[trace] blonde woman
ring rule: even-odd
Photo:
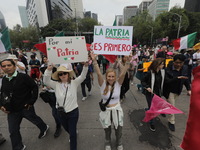
[[[130,63],[130,58],[129,58],[124,66],[120,75],[118,79],[115,70],[111,68],[107,69],[106,72],[105,77],[106,79],[104,80],[99,67],[96,59],[97,55],[94,55],[92,52],[91,55],[93,62],[94,67],[96,71],[98,77],[98,81],[100,88],[101,94],[101,98],[104,105],[106,103],[108,99],[110,99],[109,103],[106,106],[106,110],[100,112],[100,121],[105,131],[105,150],[111,150],[111,128],[112,122],[114,125],[116,138],[117,150],[123,150],[122,140],[122,136],[123,116],[123,111],[120,104],[120,92],[122,83],[123,83],[126,72],[129,67]]]

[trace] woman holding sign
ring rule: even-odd
[[[111,150],[111,127],[112,123],[114,124],[116,137],[117,150],[123,150],[122,141],[122,136],[123,116],[123,112],[120,103],[120,96],[121,86],[124,80],[124,79],[126,72],[130,65],[130,60],[131,58],[129,57],[118,79],[117,78],[115,70],[111,68],[107,69],[105,75],[106,79],[104,80],[99,67],[96,58],[98,56],[91,53],[92,61],[93,59],[93,64],[97,74],[98,78],[98,82],[100,86],[101,96],[101,100],[102,98],[100,105],[103,106],[102,111],[100,113],[100,121],[105,131],[105,150]],[[105,110],[103,110],[104,107]]]
[[[67,132],[69,133],[70,137],[70,150],[77,150],[77,134],[76,132],[77,128],[77,124],[79,116],[79,111],[77,101],[77,87],[82,83],[86,76],[88,69],[88,63],[85,63],[82,72],[80,76],[73,80],[74,74],[73,70],[72,70],[66,66],[62,66],[58,67],[56,72],[52,73],[53,66],[49,65],[44,74],[44,82],[47,86],[51,87],[55,90],[56,100],[56,106],[62,125]],[[51,76],[52,78],[54,80],[51,80]]]

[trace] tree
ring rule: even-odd
[[[177,38],[177,34],[179,26],[180,18],[179,16],[181,16],[181,25],[179,38],[180,37],[185,35],[185,32],[189,25],[189,21],[188,18],[185,13],[186,13],[186,10],[181,8],[179,8],[175,6],[168,12],[161,13],[156,19],[155,21],[157,25],[157,29],[156,32],[158,32],[161,39],[162,38],[168,36],[169,36],[170,39],[175,39]]]
[[[95,25],[99,25],[97,21],[94,19],[87,17],[82,19],[81,19],[77,22],[80,22],[78,24],[78,28],[80,32],[93,32],[94,31],[94,27]]]
[[[50,23],[44,27],[41,27],[40,29],[40,33],[43,38],[50,36],[54,36],[59,32],[63,31],[67,34],[71,33],[69,34],[71,34],[75,31],[76,27],[76,26],[75,22],[71,19],[66,19],[68,20],[62,19],[57,19],[50,21]]]
[[[150,45],[152,30],[150,29],[155,27],[153,26],[155,26],[151,16],[149,15],[147,11],[145,11],[136,16],[129,19],[124,25],[134,26],[133,27],[133,31],[134,43],[138,43],[145,44],[149,43]]]
[[[31,49],[32,48],[34,44],[38,43],[39,38],[39,34],[37,28],[32,26],[30,26],[26,28],[21,27],[18,23],[17,25],[13,27],[13,30],[10,30],[10,37],[13,49],[14,48],[27,48]]]

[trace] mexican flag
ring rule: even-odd
[[[8,28],[7,26],[5,29],[1,31],[0,36],[0,53],[8,51],[10,48],[11,50],[11,45],[9,33]]]
[[[183,37],[180,38],[172,41],[173,45],[174,45],[174,49],[177,50],[185,49],[190,48],[194,46],[194,44],[196,37],[197,32],[193,32],[195,33],[192,33]]]

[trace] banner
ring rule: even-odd
[[[183,113],[183,112],[161,98],[155,94],[154,95],[152,99],[150,110],[146,111],[145,114],[145,118],[142,120],[145,122],[147,122],[161,114],[176,114]]]
[[[131,26],[95,26],[94,29],[94,35],[93,50],[95,54],[99,54],[114,55],[130,55],[130,54],[132,50],[132,37],[133,27]]]
[[[74,36],[69,37],[46,37],[47,54],[49,62],[51,63],[58,64],[67,63],[80,62],[87,61],[88,59],[88,54],[86,46],[85,37],[81,36]]]

